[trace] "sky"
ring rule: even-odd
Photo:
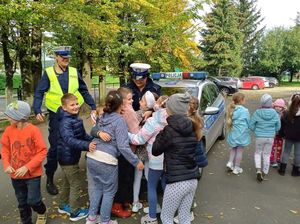
[[[298,12],[300,12],[300,0],[257,0],[257,9],[261,9],[261,13],[264,18],[263,25],[266,25],[266,28],[269,29],[280,26],[289,27],[294,25],[295,23],[294,21]]]

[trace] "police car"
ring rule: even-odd
[[[209,151],[217,139],[223,140],[225,137],[225,101],[223,95],[219,91],[217,86],[212,82],[206,79],[207,75],[207,72],[167,72],[163,73],[153,73],[151,74],[153,81],[157,84],[161,86],[162,94],[170,96],[175,93],[181,93],[188,92],[199,99],[200,104],[198,112],[203,117],[204,121],[204,132],[203,141],[205,145],[206,151]]]

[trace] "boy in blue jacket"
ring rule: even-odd
[[[278,114],[272,106],[272,97],[268,94],[264,94],[261,98],[261,108],[257,109],[252,116],[250,122],[250,129],[254,132],[256,139],[255,146],[256,148],[254,156],[255,162],[255,166],[257,170],[257,179],[259,182],[263,181],[263,177],[268,174],[269,170],[270,162],[270,156],[275,135],[279,130],[281,126],[280,119]]]
[[[64,213],[69,215],[71,221],[77,221],[88,216],[88,209],[80,208],[79,202],[80,194],[80,185],[81,181],[79,167],[79,162],[82,151],[93,151],[96,147],[96,142],[92,142],[92,137],[87,134],[84,128],[82,119],[78,115],[80,107],[76,96],[70,93],[65,93],[61,99],[62,106],[58,110],[59,131],[58,142],[58,161],[63,172],[63,177],[62,190],[59,198],[60,202],[58,212],[63,214]]]

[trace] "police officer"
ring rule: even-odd
[[[48,138],[50,145],[47,156],[47,162],[45,165],[47,180],[46,188],[49,194],[54,195],[58,194],[58,190],[53,180],[55,172],[57,168],[57,151],[58,129],[57,109],[61,106],[61,97],[66,93],[72,93],[77,96],[79,104],[81,105],[85,102],[91,107],[92,113],[90,114],[95,114],[96,105],[92,97],[89,93],[86,85],[76,68],[69,66],[71,54],[71,46],[63,46],[54,49],[55,63],[53,67],[47,67],[36,89],[34,97],[33,108],[36,115],[36,119],[40,121],[44,121],[44,115],[42,112],[41,108],[44,96],[45,94],[45,105],[49,113],[49,136]]]
[[[128,202],[130,203],[132,202],[133,192],[134,168],[121,154],[118,158],[118,168],[119,172],[118,179],[118,190],[116,194],[114,199],[114,203],[112,207],[112,215],[123,218],[129,217],[132,213],[124,208]],[[135,111],[139,110],[140,108],[139,102],[144,94],[148,91],[153,92],[160,96],[160,91],[161,87],[153,82],[149,75],[150,75],[149,70],[151,66],[149,64],[141,63],[134,63],[129,66],[133,69],[132,70],[131,80],[123,86],[132,90],[133,94],[133,107]]]
[[[149,70],[152,67],[148,64],[142,63],[133,63],[129,66],[133,69],[132,70],[131,80],[126,84],[123,86],[132,90],[133,92],[133,107],[135,111],[139,110],[140,107],[139,102],[142,96],[148,91],[149,91],[153,92],[160,96],[161,91],[161,87],[153,82],[151,78],[148,76],[150,75]]]

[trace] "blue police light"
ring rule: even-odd
[[[166,79],[190,79],[203,80],[207,78],[208,73],[203,71],[199,71],[201,72],[166,72],[156,73],[152,73],[151,76],[153,80]]]

